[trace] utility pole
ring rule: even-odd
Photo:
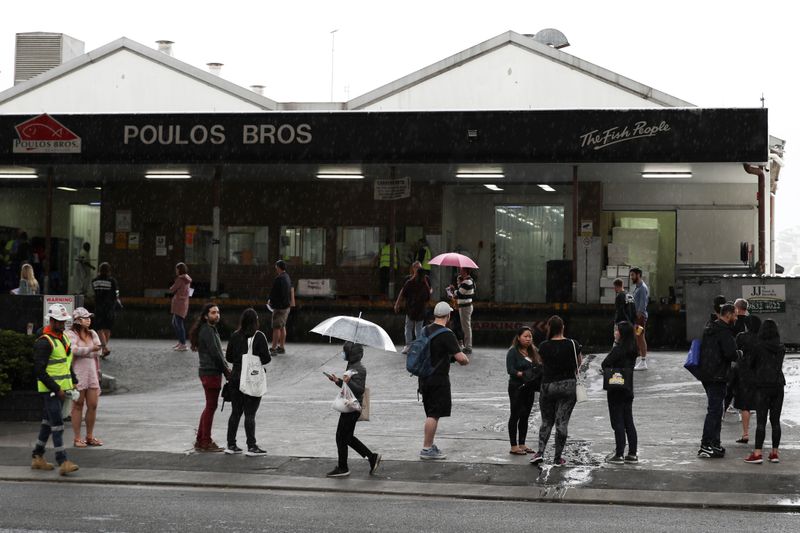
[[[331,73],[330,96],[330,101],[333,102],[334,84],[334,55],[335,33],[338,32],[338,29],[335,29],[330,32],[331,36]]]

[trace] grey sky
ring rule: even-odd
[[[222,77],[241,85],[265,84],[265,95],[279,101],[329,101],[331,90],[331,31],[335,29],[334,100],[352,98],[508,30],[530,34],[551,26],[564,32],[571,44],[567,52],[702,107],[759,107],[762,93],[770,110],[770,133],[787,141],[787,166],[782,170],[777,202],[777,229],[800,225],[800,212],[790,203],[800,192],[795,182],[797,162],[792,149],[800,140],[800,105],[793,94],[800,56],[796,24],[798,8],[788,2],[674,0],[670,2],[612,1],[532,2],[498,0],[420,1],[389,2],[320,0],[291,2],[226,0],[112,2],[92,0],[73,2],[42,0],[34,3],[4,2],[0,25],[0,90],[13,85],[14,33],[33,31],[62,32],[85,42],[87,52],[123,36],[153,47],[157,39],[175,40],[174,56],[200,68],[209,62],[223,62]]]

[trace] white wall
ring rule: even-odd
[[[0,104],[0,112],[9,114],[68,113],[114,113],[223,112],[264,111],[255,105],[153,61],[127,50],[120,50],[98,62],[92,63],[6,102]]]
[[[464,109],[476,110],[487,109],[546,109],[625,108],[630,107],[643,108],[660,107],[652,102],[593,77],[511,44],[507,44],[466,63],[369,105],[364,108],[371,110],[441,110]]]
[[[685,184],[673,182],[669,183],[604,183],[604,210],[672,210],[677,212],[677,249],[676,264],[739,264],[739,242],[746,241],[757,246],[757,209],[753,204],[757,188],[757,184]]]

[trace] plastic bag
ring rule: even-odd
[[[355,396],[352,392],[347,384],[343,382],[341,388],[332,404],[332,409],[333,409],[342,413],[359,412],[363,409]]]

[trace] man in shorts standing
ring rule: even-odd
[[[440,417],[450,417],[452,400],[449,376],[450,363],[456,362],[463,366],[469,364],[469,359],[462,351],[456,338],[452,331],[448,330],[430,340],[430,361],[435,371],[427,378],[419,377],[419,391],[422,397],[426,418],[424,426],[424,438],[423,447],[419,454],[420,458],[424,460],[441,460],[446,458],[446,454],[435,445],[434,440]],[[434,307],[434,322],[424,328],[423,334],[429,337],[438,331],[446,328],[452,309],[448,303],[441,301]]]
[[[636,320],[635,325],[637,347],[639,351],[640,357],[634,368],[635,371],[647,370],[647,345],[645,336],[648,317],[647,307],[649,299],[649,289],[642,277],[642,270],[638,266],[630,269],[631,288],[636,310]]]
[[[286,326],[291,304],[291,290],[292,292],[291,280],[286,270],[286,263],[282,260],[278,260],[275,264],[275,268],[277,276],[273,283],[267,303],[268,308],[272,311],[272,326],[273,334],[272,336],[271,355],[281,354],[285,354],[286,330]]]

